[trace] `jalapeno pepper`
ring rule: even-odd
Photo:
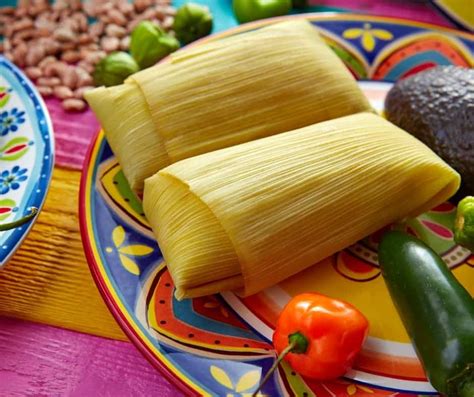
[[[383,235],[379,247],[378,253],[382,274],[394,303],[428,377],[434,388],[449,397],[474,397],[474,301],[470,295],[456,279],[439,255],[419,239],[398,231],[391,231]]]

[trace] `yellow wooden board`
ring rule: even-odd
[[[9,262],[0,272],[0,315],[8,316],[63,327],[69,329],[122,340],[128,340],[109,312],[96,287],[89,270],[83,251],[79,228],[78,213],[78,196],[80,177],[80,172],[56,167],[54,173],[50,189],[45,205],[29,235]]]

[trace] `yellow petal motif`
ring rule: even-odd
[[[126,270],[131,273],[135,275],[139,275],[140,274],[140,270],[138,266],[133,260],[126,256],[122,254],[119,254],[119,256],[121,263]]]
[[[129,245],[119,249],[120,254],[124,254],[136,256],[143,256],[151,254],[153,252],[153,248],[150,247],[145,245]]]
[[[115,227],[112,233],[112,237],[115,247],[120,247],[123,243],[125,239],[125,232],[123,227],[122,226],[118,226],[116,227]]]
[[[381,29],[371,29],[370,31],[374,37],[375,37],[382,40],[389,40],[393,39],[393,35],[391,32]]]
[[[349,39],[354,39],[359,37],[363,34],[364,30],[359,28],[350,28],[352,29],[348,29],[343,32],[343,37]]]
[[[364,33],[362,35],[362,44],[363,48],[370,52],[374,50],[375,46],[375,40],[373,36],[370,31],[364,31]]]
[[[218,383],[222,385],[231,390],[235,390],[231,380],[224,370],[216,366],[212,365],[210,367],[210,372],[211,374]]]
[[[237,383],[235,391],[239,393],[240,393],[252,388],[257,385],[260,380],[261,375],[259,370],[254,370],[246,373],[241,377]]]
[[[368,393],[372,393],[373,395],[374,391],[373,390],[367,387],[361,385],[357,385],[357,388],[364,391]]]
[[[350,396],[354,395],[357,391],[357,389],[355,385],[354,384],[350,384],[350,385],[346,387],[348,388],[346,390],[349,396]]]

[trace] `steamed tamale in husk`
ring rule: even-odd
[[[177,298],[194,297],[233,289],[244,295],[255,293],[292,275],[387,225],[408,216],[415,216],[441,203],[455,193],[460,181],[459,175],[427,147],[410,135],[379,116],[369,113],[361,113],[328,121],[183,160],[167,167],[145,181],[144,211],[153,229],[177,289]]]
[[[371,109],[358,85],[342,62],[323,41],[314,27],[305,20],[279,23],[256,30],[185,49],[171,56],[170,60],[133,75],[122,85],[109,88],[100,87],[87,93],[86,98],[100,121],[109,143],[134,191],[139,192],[143,189],[143,181],[164,167],[185,158],[298,128],[315,123]]]

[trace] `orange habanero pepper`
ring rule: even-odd
[[[361,312],[348,303],[315,293],[305,293],[296,296],[285,306],[279,317],[273,337],[273,344],[279,356],[274,365],[263,379],[259,388],[267,381],[282,359],[288,361],[294,370],[304,376],[319,380],[327,380],[336,378],[345,374],[351,367],[367,336],[369,324],[367,320]]]

